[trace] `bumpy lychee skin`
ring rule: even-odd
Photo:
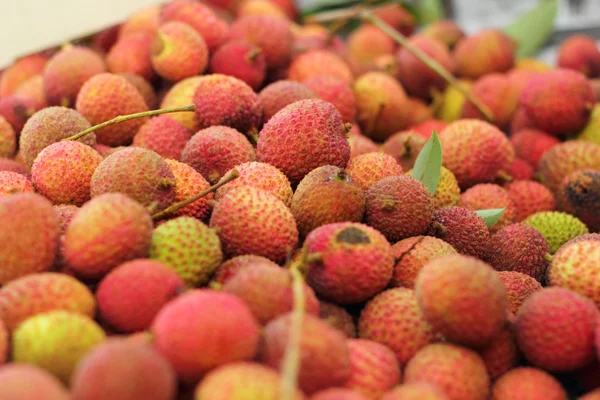
[[[106,72],[106,66],[102,58],[95,52],[87,48],[78,46],[68,47],[60,51],[51,58],[45,66],[43,74],[45,94],[48,101],[51,105],[59,105],[67,107],[73,106],[77,96],[84,83],[95,75]]]
[[[361,127],[365,135],[379,141],[383,141],[393,134],[402,130],[407,127],[408,123],[405,113],[405,109],[408,103],[408,98],[402,86],[391,76],[382,72],[369,72],[357,78],[353,85],[354,94],[356,98],[357,112],[357,120]]]
[[[228,183],[217,190],[215,197],[217,201],[232,189],[242,186],[251,186],[268,192],[274,195],[288,206],[291,205],[293,193],[290,183],[286,176],[279,170],[270,164],[258,162],[249,162],[240,164],[235,167],[240,174],[238,178]]]
[[[385,177],[370,186],[366,193],[366,205],[365,220],[367,224],[380,231],[391,242],[423,234],[433,220],[434,212],[432,197],[426,186],[414,178],[406,175]]]
[[[591,231],[596,232],[600,231],[600,171],[592,169],[577,170],[564,178],[557,192],[557,208],[579,218]]]
[[[0,116],[0,157],[5,157],[9,158],[13,156],[16,150],[16,146],[17,142],[16,139],[16,135],[12,126],[8,123],[4,117]]]
[[[217,229],[222,245],[225,254],[231,256],[250,254],[260,255],[277,262],[283,261],[286,257],[288,252],[296,248],[298,241],[298,231],[292,214],[285,204],[272,194],[249,186],[242,186],[229,192],[215,205],[210,222],[211,228]]]
[[[438,210],[445,207],[456,206],[459,204],[460,198],[460,188],[454,174],[448,169],[442,166],[438,183],[438,186],[433,197],[434,208]]]
[[[577,132],[584,127],[588,120],[595,102],[594,94],[591,86],[585,75],[578,72],[566,69],[559,69],[533,76],[524,90],[521,97],[521,104],[524,108],[527,115],[537,127],[549,134],[559,136]]]
[[[47,400],[69,400],[71,397],[68,391],[61,382],[45,370],[29,364],[21,363],[12,363],[0,369],[0,395],[3,399],[10,400],[16,400],[26,398],[43,398]]]
[[[91,193],[92,197],[107,193],[119,192],[127,195],[146,206],[155,205],[158,212],[172,204],[175,199],[175,178],[169,166],[161,156],[151,150],[135,147],[129,147],[114,153],[104,159],[96,169],[91,180]]]
[[[542,289],[541,283],[529,275],[515,271],[500,271],[498,275],[504,284],[507,292],[508,310],[514,314],[516,314],[525,300],[532,294],[537,291]]]
[[[248,84],[253,90],[258,91],[264,82],[266,74],[266,65],[265,56],[262,50],[258,47],[244,40],[235,40],[227,43],[216,50],[210,60],[209,69],[211,73],[222,74],[232,76],[241,80]]]
[[[348,379],[350,371],[350,363],[349,350],[344,335],[339,331],[321,321],[316,317],[305,314],[303,320],[299,350],[300,354],[298,385],[303,392],[310,395],[323,389],[342,386]],[[291,327],[291,314],[287,313],[272,321],[263,330],[263,346],[260,356],[261,363],[280,370],[289,340]]]
[[[545,258],[551,250],[546,240],[538,230],[530,226],[522,224],[513,224],[503,228],[494,234],[491,239],[491,247],[486,259],[497,271],[514,271],[524,273],[532,277],[541,282],[544,280],[545,274],[549,264]]]
[[[91,124],[95,125],[122,115],[148,111],[148,107],[143,97],[131,83],[119,75],[106,73],[96,75],[85,82],[78,94],[76,102],[76,110],[84,116]],[[144,124],[146,118],[140,118],[105,127],[96,131],[97,142],[111,146],[124,145],[130,143],[140,127]]]
[[[90,190],[93,173],[104,159],[97,151],[90,147],[81,143],[73,141],[55,143],[47,147],[38,154],[32,166],[32,181],[38,193],[42,194],[55,204],[71,204],[80,206],[90,199]]]
[[[421,349],[436,340],[436,334],[431,326],[426,320],[419,307],[413,290],[405,288],[394,288],[382,292],[369,301],[361,313],[358,325],[360,338],[368,339],[387,346],[394,352],[401,367],[405,366],[408,361]]]
[[[281,378],[279,374],[276,370],[254,362],[233,362],[215,369],[206,375],[199,384],[195,391],[195,400],[223,396],[224,392],[228,394],[228,398],[240,398],[250,396],[250,398],[261,398],[267,400],[275,400],[281,398]],[[303,400],[304,396],[298,389],[295,394],[294,400]]]
[[[562,42],[558,50],[558,56],[557,63],[558,67],[576,70],[590,78],[596,77],[600,75],[600,51],[594,39],[589,36],[580,34],[571,36]]]
[[[118,74],[126,79],[134,86],[143,97],[149,109],[154,109],[158,108],[158,100],[157,95],[152,85],[143,77],[139,75],[132,73],[120,73]]]
[[[23,362],[33,364],[47,370],[64,382],[68,382],[73,370],[81,358],[91,349],[105,340],[105,333],[93,320],[86,316],[61,310],[57,310],[36,315],[25,320],[15,331],[12,338],[12,354],[14,362]]]
[[[46,57],[38,54],[34,54],[17,59],[13,64],[5,69],[0,77],[0,96],[4,97],[14,94],[21,85],[33,77],[42,73],[47,61]]]
[[[400,383],[401,377],[401,373],[399,365],[394,352],[386,346],[371,340],[361,339],[352,339],[347,341],[350,354],[350,375],[344,386],[366,396],[366,398],[379,398],[386,392]]]
[[[0,272],[0,282],[3,286],[10,281],[25,275],[48,270],[52,265],[57,254],[60,229],[58,218],[50,202],[41,195],[33,193],[22,193],[0,198],[0,226],[4,227],[0,231],[0,263],[3,267]]]
[[[463,119],[452,123],[440,133],[440,139],[444,156],[443,161],[444,166],[453,172],[462,190],[479,183],[490,182],[500,174],[509,171],[514,160],[514,150],[511,144],[502,131],[490,124],[481,120]]]
[[[284,19],[278,18],[271,16],[263,16],[256,15],[252,16],[245,16],[238,19],[231,25],[229,40],[243,40],[261,49],[265,59],[267,67],[272,68],[277,68],[282,67],[288,64],[291,56],[293,43],[293,38],[289,22]]]
[[[80,361],[73,373],[70,384],[74,399],[85,400],[98,400],[106,398],[123,399],[143,398],[157,400],[170,400],[174,398],[177,388],[176,376],[172,368],[166,360],[155,352],[151,347],[119,339],[109,339],[108,341],[95,348]]]
[[[18,193],[34,193],[35,191],[34,187],[30,180],[25,176],[21,174],[15,172],[9,171],[0,171],[0,197],[4,197]]]
[[[461,255],[449,255],[432,260],[424,266],[419,274],[415,283],[415,290],[418,303],[426,318],[434,328],[452,342],[474,347],[483,347],[490,343],[494,336],[500,332],[506,321],[506,290],[496,271],[489,265],[472,257]]]
[[[198,381],[200,377],[214,368],[227,363],[252,359],[257,353],[259,339],[258,324],[250,311],[243,301],[230,294],[202,289],[197,289],[180,296],[163,307],[152,323],[151,331],[154,339],[154,348],[170,362],[181,380],[192,383]]]
[[[184,216],[167,221],[156,228],[152,235],[152,241],[149,253],[150,258],[163,262],[176,271],[183,280],[187,286],[194,287],[205,285],[221,262],[223,257],[217,232],[210,228],[200,221],[192,217]]]
[[[392,155],[405,171],[410,170],[414,165],[416,159],[426,142],[426,139],[417,133],[411,130],[396,133],[387,139],[382,145],[381,150],[385,153]]]
[[[213,185],[228,171],[237,165],[256,160],[256,154],[250,142],[239,132],[232,128],[224,126],[214,126],[199,131],[193,135],[186,145],[182,153],[181,161],[191,166]]]
[[[180,160],[182,152],[186,144],[191,139],[191,133],[186,127],[174,119],[166,115],[160,115],[150,119],[140,127],[133,140],[133,146],[146,148],[155,152],[165,158]]]
[[[355,157],[348,162],[348,166],[346,170],[355,181],[366,191],[376,182],[386,177],[395,176],[399,176],[403,174],[403,170],[394,157],[388,154],[375,152],[371,152]]]
[[[0,171],[8,171],[17,173],[23,175],[28,175],[28,171],[25,166],[21,163],[15,160],[7,158],[0,158]]]
[[[484,220],[473,211],[462,207],[447,207],[439,210],[434,214],[434,220],[425,233],[426,235],[438,237],[453,246],[459,253],[484,259],[488,253],[491,242],[489,231]]]
[[[85,117],[76,111],[65,107],[49,107],[35,113],[27,122],[23,128],[19,140],[19,145],[20,153],[26,166],[30,168],[38,154],[45,148],[51,144],[78,133],[90,127],[90,123],[85,118]],[[96,145],[96,137],[95,132],[78,139],[78,141],[92,147]]]
[[[309,258],[314,255],[317,260],[307,263],[307,283],[321,296],[325,299],[339,304],[358,303],[366,300],[385,288],[391,278],[393,266],[393,259],[390,245],[383,235],[376,230],[363,224],[346,222],[324,225],[314,230],[307,237],[304,245]]]
[[[226,261],[219,265],[214,274],[210,283],[221,286],[227,282],[232,278],[240,271],[248,267],[256,265],[271,267],[276,268],[280,268],[280,266],[272,261],[264,257],[255,255],[243,255],[234,257]]]
[[[259,100],[263,110],[263,121],[266,123],[272,116],[285,107],[297,101],[316,98],[316,95],[307,87],[301,83],[288,80],[280,80],[265,87],[259,94]]]
[[[258,321],[263,325],[283,314],[292,311],[293,302],[292,278],[289,270],[261,265],[254,265],[242,269],[224,284],[221,290],[236,296],[244,301]],[[319,315],[319,303],[313,291],[308,285],[304,285],[305,307],[306,312],[315,315]]]
[[[350,159],[357,157],[360,155],[368,153],[377,152],[378,148],[377,144],[367,137],[359,133],[352,133],[352,129],[348,134],[347,138],[350,146]],[[353,129],[358,126],[353,125]]]
[[[474,351],[456,345],[439,343],[429,345],[417,353],[408,363],[405,369],[404,383],[425,382],[431,383],[445,393],[450,400],[484,400],[488,398],[490,382],[486,367],[481,357]]]
[[[353,318],[343,307],[330,303],[324,301],[320,301],[319,306],[319,318],[324,322],[335,328],[336,328],[343,332],[347,338],[356,338],[356,325],[354,322]]]
[[[289,79],[296,81],[301,82],[317,75],[327,75],[338,79],[348,84],[352,83],[353,79],[353,75],[351,70],[346,62],[332,51],[324,50],[310,50],[295,57],[290,64],[287,75]]]
[[[178,81],[192,76],[199,75],[206,69],[208,62],[208,50],[204,38],[193,28],[189,25],[181,22],[174,21],[163,24],[159,29],[151,47],[151,60],[154,70],[162,77],[171,81]]]
[[[305,236],[317,227],[330,223],[341,222],[358,222],[362,220],[365,209],[365,195],[363,190],[352,178],[347,172],[338,167],[330,166],[322,166],[315,169],[306,175],[296,188],[291,204],[291,210],[297,224],[301,236]]]
[[[85,278],[96,279],[100,278],[118,265],[126,261],[147,256],[151,241],[153,224],[150,216],[142,205],[125,195],[118,193],[108,193],[93,198],[81,207],[74,217],[65,233],[63,248],[63,253],[68,266],[78,274]]]
[[[326,75],[316,75],[303,81],[304,84],[315,94],[320,98],[333,104],[338,110],[342,116],[343,122],[350,122],[354,121],[357,113],[356,104],[356,100],[353,92],[349,85],[342,81],[334,77]]]
[[[544,153],[560,143],[558,139],[542,131],[535,129],[522,129],[511,135],[510,140],[514,148],[516,157],[527,161],[531,166],[535,168],[539,160],[543,155]]]
[[[218,125],[229,126],[245,134],[254,133],[260,128],[262,120],[262,108],[257,94],[244,82],[236,78],[220,74],[212,74],[203,76],[198,80],[194,94],[193,101],[196,106],[196,117],[200,129]]]
[[[600,168],[600,144],[584,141],[567,141],[554,147],[546,152],[539,161],[536,172],[539,176],[539,181],[546,186],[553,192],[556,193],[563,179],[573,172],[577,170],[589,168],[599,170]]]
[[[109,72],[117,74],[126,73],[133,73],[152,81],[155,77],[155,71],[151,62],[151,46],[156,34],[149,34],[144,32],[124,36],[117,41],[110,49],[106,57],[106,62]]]
[[[600,253],[600,241],[594,240],[588,240],[569,244],[558,251],[553,258],[548,273],[548,284],[552,286],[557,286],[572,290],[594,301],[596,305],[600,305],[600,280],[597,276],[597,271],[599,267]]]
[[[181,162],[173,160],[165,160],[169,166],[175,178],[175,203],[186,200],[209,188],[210,185],[203,176],[190,166]],[[188,216],[195,217],[202,220],[206,220],[210,214],[212,208],[211,201],[214,196],[213,192],[180,209],[172,214],[174,216]]]
[[[568,289],[551,287],[537,291],[524,302],[516,316],[515,326],[519,348],[527,359],[536,366],[551,371],[568,371],[582,367],[591,362],[595,356],[594,343],[595,327],[599,317],[598,310],[593,302],[579,294]]]
[[[102,317],[110,326],[121,332],[135,332],[144,330],[149,328],[154,318],[163,306],[180,293],[184,288],[184,283],[177,273],[166,265],[160,262],[147,259],[137,259],[120,265],[108,274],[100,283],[96,292],[99,310]],[[136,285],[130,285],[134,280]]]
[[[318,99],[299,101],[289,105],[281,110],[266,123],[260,133],[257,145],[257,156],[259,161],[268,163],[275,166],[283,172],[293,184],[297,183],[313,169],[323,165],[330,165],[345,168],[350,156],[350,147],[345,137],[347,129],[342,120],[340,113],[331,103]]]
[[[516,180],[529,180],[533,178],[534,168],[529,165],[526,161],[516,158],[515,159],[509,172],[508,173],[509,176]],[[502,180],[501,183],[505,183]]]
[[[213,51],[221,45],[227,40],[229,29],[227,23],[216,15],[207,5],[190,0],[175,0],[164,6],[160,12],[160,18],[161,22],[176,21],[186,23],[195,29],[204,39],[209,50]]]
[[[410,95],[425,99],[431,98],[434,90],[443,91],[447,83],[441,76],[428,67],[416,57],[405,47],[401,47],[396,55],[398,72],[397,76]],[[454,63],[448,50],[444,45],[436,40],[421,35],[417,35],[410,38],[411,45],[417,48],[439,63],[450,72],[454,72]]]
[[[551,253],[555,252],[564,244],[568,241],[578,236],[585,234],[589,232],[586,226],[577,218],[569,214],[556,211],[539,212],[532,215],[525,219],[522,223],[537,229],[548,243]]]
[[[484,29],[472,35],[467,36],[458,41],[453,51],[452,56],[456,64],[456,72],[458,76],[475,79],[487,74],[495,72],[505,72],[514,66],[514,54],[515,46],[513,41],[508,36],[498,29]]]
[[[547,187],[537,182],[526,180],[518,180],[508,184],[505,188],[516,207],[516,221],[520,222],[535,213],[545,211],[554,211],[556,207],[556,201],[554,196]]]
[[[456,250],[449,244],[440,239],[429,236],[415,236],[400,241],[392,246],[392,252],[396,261],[395,262],[394,272],[392,282],[393,286],[410,288],[414,290],[415,281],[420,271],[428,262],[440,257],[451,254],[457,254]]]
[[[563,400],[567,400],[568,397],[561,385],[554,377],[543,370],[531,367],[520,367],[508,372],[499,378],[492,387],[491,392],[491,400],[516,400],[525,398],[532,399]]]
[[[194,76],[178,82],[169,89],[165,94],[160,104],[160,108],[182,107],[193,103],[193,99],[197,85],[201,80],[203,76]],[[200,128],[196,113],[188,112],[168,113],[169,117],[179,122],[192,132],[197,132]]]
[[[504,327],[492,340],[488,345],[480,350],[480,354],[485,364],[491,379],[493,381],[508,371],[518,366],[520,359],[515,336],[511,325],[507,323]]]

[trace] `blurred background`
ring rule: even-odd
[[[0,69],[13,62],[16,58],[70,41],[95,32],[123,21],[132,13],[147,5],[161,3],[157,0],[33,0],[25,2],[18,0],[0,0],[0,34],[3,39],[0,54]],[[409,0],[400,2],[415,6],[424,3],[427,8],[436,3],[443,5],[446,16],[455,19],[466,32],[473,32],[486,27],[503,27],[508,25],[520,15],[535,7],[546,0]],[[537,57],[551,63],[553,62],[555,45],[572,32],[584,32],[600,40],[600,0],[558,0],[558,4],[554,30],[545,47],[540,50]],[[313,13],[320,10],[342,7],[357,3],[356,1],[340,0],[297,0],[298,7],[305,13]]]

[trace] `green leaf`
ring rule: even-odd
[[[440,177],[442,162],[442,150],[438,135],[434,130],[431,136],[418,155],[413,168],[412,176],[424,184],[428,189],[432,195],[436,192]]]
[[[558,7],[558,0],[541,0],[539,5],[521,16],[509,26],[504,28],[505,33],[515,40],[518,44],[518,48],[516,54],[518,58],[532,56],[546,43],[553,31]]]
[[[445,10],[443,4],[441,0],[418,0],[415,5],[415,9],[417,16],[418,22],[421,24],[425,24],[439,20],[444,19],[445,17]]]
[[[505,211],[506,207],[498,209],[491,209],[479,210],[475,211],[476,214],[483,218],[488,228],[494,225],[501,218]]]

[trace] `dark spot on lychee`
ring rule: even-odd
[[[336,237],[337,241],[340,242],[354,244],[363,244],[370,243],[370,240],[367,234],[362,230],[356,227],[348,227],[339,232]]]

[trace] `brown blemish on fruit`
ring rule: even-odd
[[[366,233],[360,229],[356,227],[348,227],[339,232],[336,237],[337,241],[340,242],[352,244],[365,244],[370,243],[370,240]]]

